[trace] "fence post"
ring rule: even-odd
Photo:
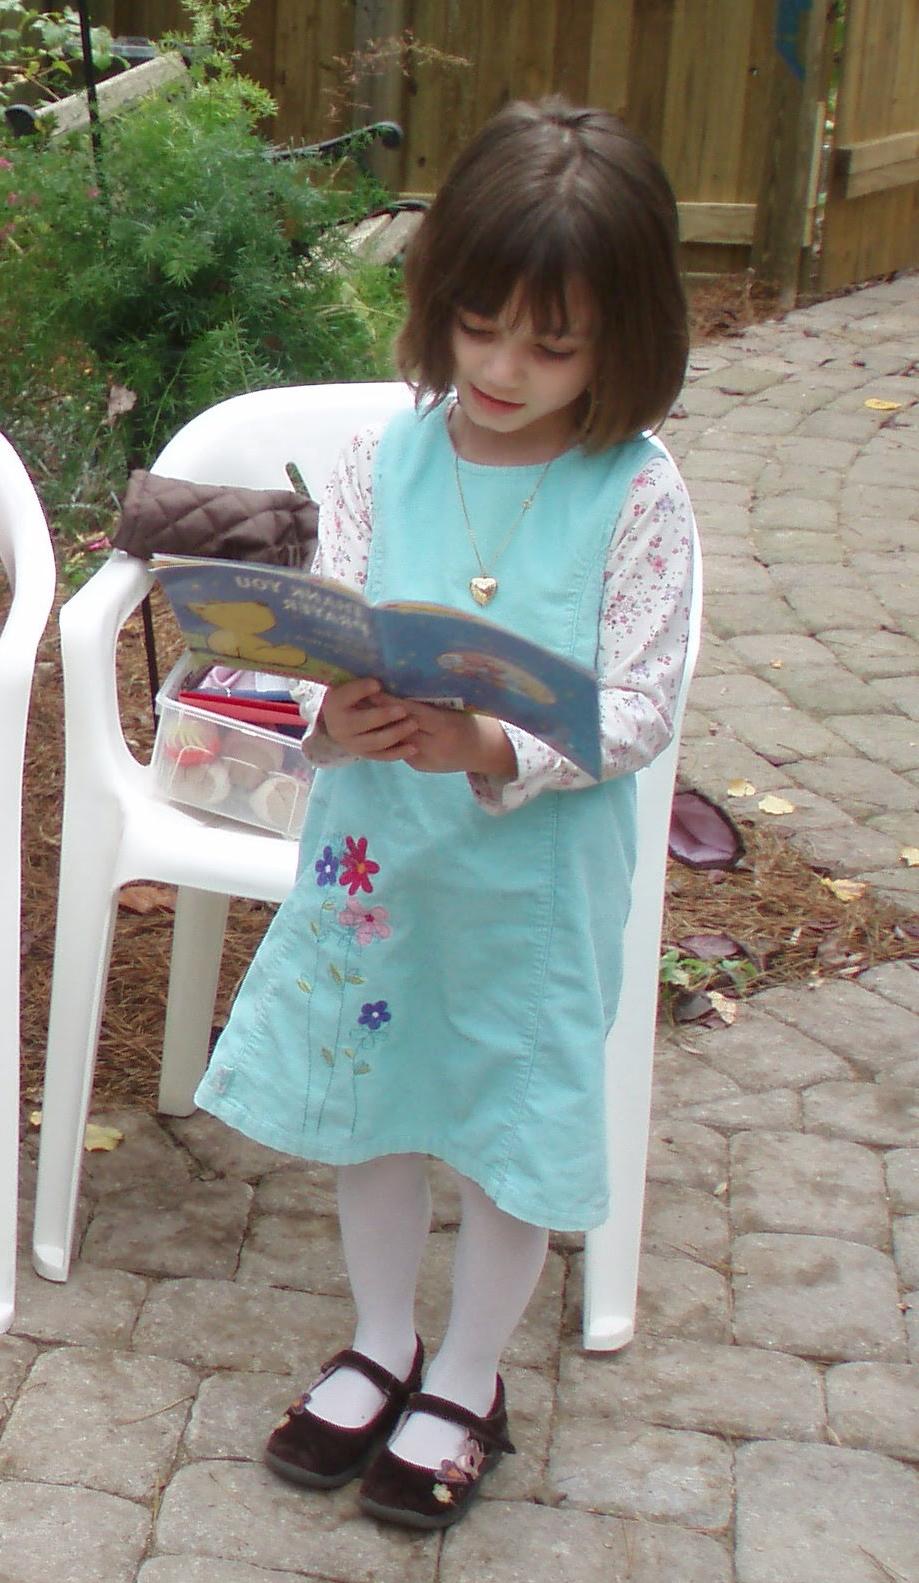
[[[833,5],[826,0],[775,0],[774,46],[768,151],[758,198],[751,261],[757,279],[776,289],[781,307],[793,306],[798,293],[802,248],[806,243],[809,191],[815,154],[822,142],[824,117],[823,96],[826,50]]]
[[[358,127],[380,121],[402,122],[404,84],[399,62],[395,61],[380,72],[369,60],[365,74],[359,76],[354,88],[355,100],[354,126]],[[359,73],[361,59],[373,54],[373,46],[389,40],[398,40],[404,35],[408,20],[408,12],[405,0],[356,0],[354,23],[354,41],[355,63]],[[386,164],[377,145],[368,150],[367,160],[370,168],[381,180],[392,176],[392,163]]]

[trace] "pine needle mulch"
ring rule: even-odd
[[[904,929],[904,915],[867,894],[843,904],[820,881],[820,877],[791,843],[775,830],[742,824],[747,851],[739,869],[712,874],[671,863],[664,937],[669,943],[702,933],[727,934],[740,943],[757,967],[751,990],[839,972],[853,974],[884,960],[919,956],[919,942]],[[63,782],[62,693],[55,621],[42,641],[31,712],[24,803],[22,1008],[23,1096],[31,1104],[40,1098],[53,947]],[[95,1101],[99,1106],[155,1109],[171,944],[170,891],[141,887],[138,900],[155,902],[148,912],[119,907],[96,1072]],[[140,758],[148,758],[153,737],[146,665],[139,619],[135,616],[126,627],[119,650],[119,687],[125,736]],[[234,991],[271,917],[269,906],[238,899],[231,906],[215,1020],[223,1021]],[[170,617],[159,607],[156,614],[157,643],[163,669],[178,647]]]

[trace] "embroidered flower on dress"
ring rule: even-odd
[[[349,901],[348,905],[339,913],[339,922],[346,928],[353,930],[358,944],[363,946],[371,943],[375,939],[386,939],[391,933],[388,910],[380,905],[367,909],[357,901]]]
[[[321,886],[334,884],[338,874],[340,859],[327,844],[323,850],[322,857],[316,860],[314,865],[317,877],[317,884]]]
[[[358,1018],[358,1024],[365,1026],[372,1031],[378,1031],[383,1024],[391,1020],[391,1015],[385,1000],[375,1002],[367,1002],[362,1005],[361,1012]]]
[[[379,865],[367,858],[367,838],[362,836],[356,842],[352,836],[346,836],[346,849],[341,859],[341,872],[338,878],[339,885],[349,887],[349,894],[353,897],[360,889],[369,893],[374,889],[369,876],[379,872]]]

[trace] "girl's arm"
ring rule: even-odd
[[[362,430],[341,453],[325,491],[320,508],[317,551],[311,570],[315,575],[332,578],[362,593],[366,585],[372,530],[372,473],[381,427]],[[305,755],[316,767],[347,763],[352,756],[329,737],[323,728],[321,713],[326,690],[323,684],[302,681],[291,688],[307,726],[303,747]]]
[[[694,525],[688,493],[672,459],[664,450],[635,475],[613,534],[604,574],[596,663],[600,684],[600,722],[604,780],[640,769],[665,748],[673,733],[673,714],[685,662],[688,636]],[[575,790],[594,784],[584,772],[533,736],[506,722],[503,727],[516,755],[516,775],[509,781],[470,774],[471,788],[485,810],[498,814],[510,811],[546,790]]]

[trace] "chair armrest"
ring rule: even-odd
[[[93,757],[101,778],[135,773],[140,768],[126,744],[121,727],[117,689],[116,660],[118,638],[123,625],[149,591],[154,579],[144,563],[117,551],[62,607],[59,617],[63,666],[68,766],[74,758]]]

